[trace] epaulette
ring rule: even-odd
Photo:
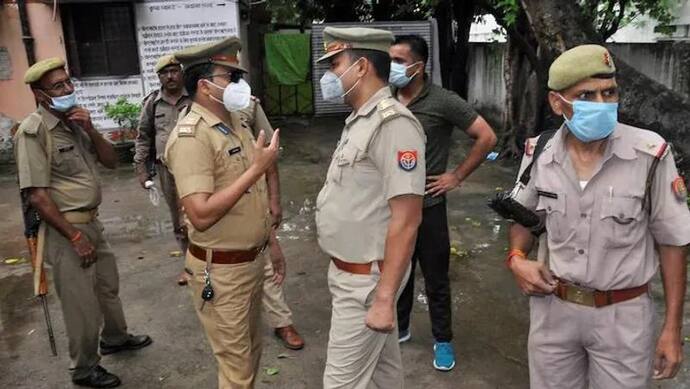
[[[196,128],[198,123],[202,116],[191,110],[187,115],[178,122],[177,126],[178,136],[181,137],[194,137],[196,132]]]
[[[142,99],[142,104],[146,103],[150,98],[151,98],[155,99],[159,91],[160,90],[153,90]]]
[[[395,101],[392,97],[381,100],[377,105],[377,110],[383,122],[387,121],[394,118],[402,115],[402,112],[399,111],[395,105]]]
[[[669,153],[670,149],[669,145],[665,141],[661,136],[653,132],[649,131],[645,131],[639,138],[633,147],[637,150],[641,152],[649,155],[655,158],[662,159]]]
[[[20,123],[19,127],[15,136],[19,135],[20,133],[24,133],[32,135],[36,135],[39,129],[42,122],[42,117],[38,113],[34,112],[28,116]]]

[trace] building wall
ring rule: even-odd
[[[0,114],[17,121],[26,116],[35,109],[35,105],[32,94],[27,86],[23,82],[23,76],[28,67],[26,53],[22,39],[21,26],[17,5],[8,3],[0,7],[0,48],[6,48],[9,55],[10,69],[9,79],[0,79]],[[47,4],[28,2],[27,9],[31,32],[34,40],[36,60],[39,60],[55,56],[65,57],[65,52],[60,18],[58,13],[54,22],[52,18],[52,7]]]
[[[0,48],[3,52],[0,64],[0,162],[5,162],[12,159],[11,150],[11,129],[20,121],[36,108],[33,96],[30,90],[23,82],[23,76],[28,67],[28,62],[22,38],[21,26],[18,9],[16,3],[0,4]],[[64,43],[62,35],[61,21],[58,13],[55,20],[52,19],[52,6],[43,3],[29,2],[27,6],[27,11],[31,32],[34,39],[35,55],[37,60],[43,59],[55,56],[65,57]]]
[[[613,43],[608,45],[612,52],[631,66],[652,79],[677,92],[690,96],[690,42],[684,41],[667,41],[654,43]],[[503,59],[506,47],[504,43],[476,43],[470,45],[470,50],[468,68],[469,79],[468,100],[473,106],[494,121],[500,123],[505,105],[505,97],[506,93],[503,72]]]

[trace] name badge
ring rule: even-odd
[[[74,145],[64,145],[62,146],[58,146],[58,151],[61,153],[68,152],[74,149]]]
[[[231,156],[240,152],[241,152],[241,147],[238,146],[238,147],[233,148],[228,150],[228,155]]]
[[[558,195],[556,193],[544,191],[537,191],[538,196],[546,197],[554,199],[558,199]]]

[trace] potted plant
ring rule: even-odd
[[[125,97],[119,97],[114,104],[105,103],[104,110],[106,117],[114,121],[118,124],[118,129],[110,133],[110,138],[115,142],[114,146],[118,155],[120,162],[127,163],[132,161],[134,145],[133,142],[136,137],[141,108],[139,104],[130,103]]]

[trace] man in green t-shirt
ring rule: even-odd
[[[424,277],[434,339],[434,368],[444,371],[451,370],[455,364],[454,350],[451,343],[452,331],[450,284],[448,276],[450,249],[446,210],[445,193],[460,186],[483,161],[496,143],[496,136],[487,122],[473,110],[469,104],[455,93],[433,84],[424,71],[428,56],[428,45],[422,37],[414,35],[398,36],[389,51],[392,63],[389,81],[394,88],[394,96],[410,110],[421,123],[426,135],[426,174],[427,180],[422,223],[418,231],[415,253],[412,258],[412,273],[397,305],[400,343],[410,339],[410,315],[413,303],[414,281],[414,269],[418,261]],[[451,142],[451,134],[457,127],[475,140],[465,160],[452,170],[446,172]]]

